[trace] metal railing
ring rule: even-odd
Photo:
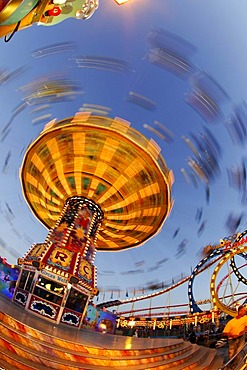
[[[237,357],[237,356],[241,357],[237,365],[234,367],[234,370],[247,370],[247,343],[245,343],[244,347],[238,352],[222,367],[218,370],[222,370],[233,369],[232,366],[231,368],[233,362]]]

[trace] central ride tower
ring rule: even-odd
[[[130,127],[130,123],[122,119],[97,116],[86,113],[79,113],[74,116],[60,121],[54,120],[47,124],[35,141],[28,148],[24,157],[20,173],[22,187],[24,196],[33,213],[43,225],[49,229],[45,242],[34,244],[18,262],[21,267],[21,272],[17,282],[13,300],[35,314],[40,315],[52,322],[67,324],[76,327],[80,327],[89,301],[97,294],[97,275],[94,263],[96,251],[118,251],[139,246],[156,234],[162,227],[172,208],[171,193],[173,177],[160,153],[160,149],[154,141],[146,139],[142,134]]]

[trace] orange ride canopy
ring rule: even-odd
[[[74,196],[82,196],[92,200],[99,205],[104,214],[104,220],[100,229],[97,244],[97,249],[103,251],[116,251],[138,246],[154,236],[162,227],[172,207],[171,194],[173,175],[168,169],[164,160],[160,154],[160,149],[153,140],[149,140],[136,130],[130,127],[130,123],[119,118],[113,118],[90,115],[90,113],[79,113],[74,116],[58,121],[54,120],[47,124],[35,141],[27,148],[20,172],[22,187],[25,199],[36,217],[48,228],[52,228],[59,218],[67,199]]]

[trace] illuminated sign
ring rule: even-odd
[[[47,245],[45,244],[36,244],[31,250],[28,254],[27,258],[30,259],[28,258],[32,257],[32,259],[37,259],[44,253],[47,248]]]
[[[49,259],[51,263],[52,264],[56,266],[61,266],[63,269],[68,270],[72,261],[73,253],[63,248],[56,247],[52,252],[49,258]]]
[[[61,276],[57,275],[45,270],[42,270],[41,273],[42,275],[54,280],[58,282],[60,282],[66,284],[68,283],[68,280],[65,278]]]
[[[82,260],[80,265],[79,270],[80,275],[88,281],[90,282],[92,279],[92,265],[87,262],[86,260]]]

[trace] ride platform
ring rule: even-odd
[[[95,369],[99,370],[108,369],[123,369],[136,370],[141,369],[145,370],[152,369],[172,369],[177,370],[181,369],[214,370],[219,369],[222,365],[223,361],[217,350],[192,344],[182,339],[164,338],[139,338],[99,333],[83,329],[71,329],[62,324],[56,325],[50,325],[43,319],[28,313],[14,303],[10,303],[6,298],[1,297],[0,306],[0,363],[1,369],[10,370],[14,369],[31,370],[35,369],[44,370],[54,369],[69,370]]]

